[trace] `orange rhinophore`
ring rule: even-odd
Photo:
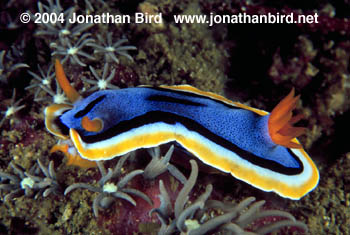
[[[64,92],[67,96],[69,100],[73,103],[77,101],[77,100],[81,98],[80,94],[76,91],[74,87],[71,86],[65,74],[62,66],[58,59],[56,59],[55,64],[56,78],[60,86],[63,90]]]

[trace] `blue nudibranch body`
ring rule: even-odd
[[[294,97],[294,90],[270,113],[249,107],[209,92],[205,92],[187,85],[176,86],[144,87],[99,91],[92,94],[88,98],[81,99],[77,93],[69,84],[58,61],[56,63],[56,75],[61,85],[72,101],[75,101],[73,106],[55,104],[45,109],[46,125],[49,131],[62,138],[72,142],[73,148],[65,142],[55,146],[55,150],[60,149],[79,162],[81,157],[89,161],[108,160],[140,148],[147,148],[170,142],[175,141],[205,163],[224,172],[230,173],[235,177],[265,191],[273,191],[284,197],[298,199],[316,187],[319,179],[317,168],[298,142],[295,137],[303,133],[304,129],[291,126],[300,118],[292,118],[292,111],[299,97]]]

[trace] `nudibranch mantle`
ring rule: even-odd
[[[205,163],[224,172],[230,173],[237,178],[265,191],[273,191],[282,196],[297,200],[316,187],[320,176],[315,165],[296,139],[292,123],[291,111],[294,107],[298,97],[293,97],[295,93],[288,95],[289,102],[281,102],[283,112],[267,112],[249,107],[209,92],[205,92],[187,85],[180,86],[141,87],[111,90],[98,91],[83,99],[77,99],[72,107],[53,105],[45,109],[46,125],[49,131],[58,136],[65,139],[70,139],[81,157],[90,161],[107,160],[137,149],[153,147],[173,141],[177,142],[188,151]],[[271,125],[279,132],[285,134],[277,140],[270,136]],[[302,131],[296,128],[299,136]],[[282,146],[275,143],[281,140]],[[290,148],[282,145],[298,147]],[[270,124],[272,118],[275,124]]]

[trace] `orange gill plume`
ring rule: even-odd
[[[300,97],[300,95],[294,97],[294,87],[289,94],[282,100],[280,102],[272,111],[269,117],[268,122],[268,126],[269,134],[271,138],[274,143],[280,145],[290,148],[303,148],[295,139],[297,137],[303,134],[306,130],[306,128],[300,127],[294,127],[293,124],[299,121],[303,117],[302,113],[296,116],[294,118],[292,112],[296,105],[296,104]]]

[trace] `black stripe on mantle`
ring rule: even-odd
[[[204,127],[197,122],[191,119],[173,113],[160,111],[151,111],[149,112],[129,120],[122,121],[105,131],[96,135],[82,136],[81,137],[84,142],[88,144],[106,140],[118,135],[143,126],[146,125],[158,123],[164,123],[172,125],[179,123],[185,126],[188,130],[196,132],[213,142],[237,154],[237,155],[255,165],[286,175],[296,175],[301,173],[304,168],[299,158],[288,148],[287,149],[291,156],[293,157],[300,167],[296,168],[286,167],[274,161],[262,158],[248,151],[244,150],[227,140],[215,134]],[[260,116],[256,113],[257,118]]]

